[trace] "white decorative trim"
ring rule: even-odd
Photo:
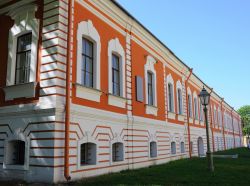
[[[117,38],[110,40],[108,44],[108,60],[109,76],[108,74],[109,80],[109,93],[111,94],[113,93],[112,78],[112,54],[114,54],[118,56],[119,57],[119,61],[121,65],[120,66],[120,87],[121,97],[125,97],[125,53],[123,48],[121,44],[120,43],[118,38]]]
[[[25,134],[23,133],[21,128],[17,128],[14,132],[14,133],[9,136],[5,141],[4,143],[4,147],[5,151],[4,152],[4,156],[3,169],[21,170],[29,170],[29,160],[30,152],[29,154],[30,146],[30,141],[29,137],[25,136]],[[9,158],[10,154],[8,154],[8,143],[14,140],[20,140],[25,142],[25,150],[24,165],[8,165],[7,162],[7,158]]]
[[[146,114],[150,114],[156,116],[157,116],[158,108],[150,105],[146,105]]]
[[[122,97],[115,96],[111,94],[109,94],[108,97],[108,104],[114,106],[122,108],[126,108],[126,105],[127,99],[126,99]]]
[[[176,115],[176,114],[172,112],[168,112],[168,119],[175,119]]]
[[[147,106],[148,104],[148,82],[147,73],[149,70],[152,74],[153,72],[153,84],[154,82],[153,89],[153,98],[154,98],[153,102],[155,107],[157,107],[157,91],[156,93],[157,88],[155,87],[157,87],[156,83],[157,83],[156,79],[157,79],[156,75],[156,71],[154,67],[155,63],[156,65],[156,60],[151,56],[147,56],[146,63],[144,66],[145,80],[145,88],[146,102]]]
[[[76,82],[79,84],[82,84],[81,79],[82,59],[82,38],[85,38],[93,42],[94,46],[93,45],[94,49],[94,80],[93,78],[94,88],[96,89],[100,89],[100,84],[101,78],[100,80],[101,74],[100,67],[101,63],[100,59],[101,47],[101,43],[100,36],[98,32],[94,26],[91,20],[87,20],[89,21],[83,21],[78,24],[77,35],[77,78]]]
[[[35,97],[36,89],[36,87],[37,83],[35,82],[30,82],[32,83],[28,83],[15,85],[4,87],[3,89],[5,93],[5,101],[14,100],[12,99],[21,98],[31,98]]]
[[[8,14],[15,22],[13,26],[10,30],[9,32],[8,47],[9,52],[8,53],[8,59],[7,72],[6,85],[9,86],[14,85],[15,83],[16,60],[17,40],[19,36],[29,33],[32,33],[31,55],[30,66],[30,73],[29,82],[34,82],[36,81],[37,57],[37,50],[39,34],[39,20],[35,18],[35,13],[38,7],[34,4],[28,4],[30,5],[21,6],[10,11]]]
[[[189,118],[189,123],[193,123],[194,119],[190,117]]]
[[[76,97],[89,100],[97,102],[100,102],[100,98],[102,94],[103,93],[99,90],[87,87],[77,84],[75,84],[76,88]]]

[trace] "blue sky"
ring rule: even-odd
[[[164,43],[181,59],[190,67],[194,69],[194,73],[198,76],[211,87],[232,106],[238,109],[243,105],[250,104],[250,0],[118,0],[119,3]]]

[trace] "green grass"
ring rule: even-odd
[[[229,185],[238,185],[236,186],[250,185],[250,150],[246,148],[241,148],[220,152],[215,153],[218,154],[239,154],[239,159],[230,159],[214,158],[215,169],[214,173],[210,173],[207,169],[207,163],[206,158],[199,158],[185,159],[174,161],[169,163],[136,170],[131,170],[123,171],[119,173],[110,174],[92,178],[82,180],[78,182],[73,183],[73,185],[88,185],[92,186],[103,185],[200,185],[218,185],[222,186]]]

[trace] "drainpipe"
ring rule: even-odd
[[[65,116],[65,146],[64,157],[65,155],[64,164],[64,176],[67,181],[69,181],[71,178],[69,174],[69,144],[70,120],[70,72],[71,64],[70,66],[71,56],[71,28],[72,20],[71,22],[72,8],[72,0],[68,0],[68,25],[67,44],[67,53],[66,80],[66,97]]]
[[[187,85],[188,82],[193,72],[193,71],[192,67],[190,70],[189,68],[189,75],[186,80],[185,82],[186,96],[186,104],[187,116],[188,132],[188,136],[189,152],[189,157],[190,157],[192,156],[191,147],[190,131],[189,120],[189,115],[188,100]]]
[[[224,115],[222,114],[223,112],[222,113],[223,106],[224,98],[222,98],[221,103],[221,107],[222,121],[222,125],[223,135],[224,149],[225,151],[226,147],[225,134],[225,130],[224,119]]]

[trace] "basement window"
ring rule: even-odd
[[[171,142],[171,154],[176,154],[176,143],[175,142]]]
[[[156,142],[152,141],[154,142],[150,142],[150,156],[151,158],[156,157],[157,157],[157,146]]]
[[[20,140],[16,140],[8,142],[8,146],[7,161],[7,165],[24,165],[25,161],[25,142]]]
[[[81,144],[81,157],[80,162],[82,166],[87,165],[95,165],[96,163],[96,144],[92,143],[85,143]]]
[[[123,144],[118,142],[116,144],[115,142],[112,146],[112,158],[113,162],[123,161]]]

